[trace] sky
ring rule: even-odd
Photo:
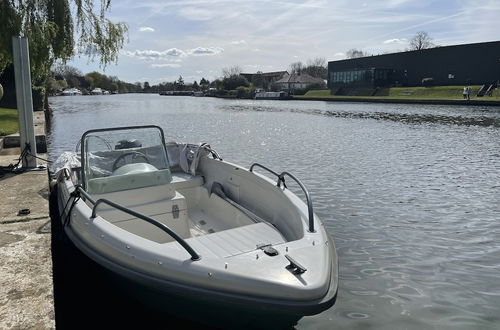
[[[118,62],[110,64],[104,68],[100,67],[98,60],[91,62],[84,56],[77,56],[66,64],[76,67],[84,73],[99,71],[130,83],[147,81],[151,84],[177,80],[181,75],[185,82],[199,81],[202,77],[211,80],[220,77],[223,69],[238,66],[246,73],[288,70],[291,63],[299,61],[304,63],[318,57],[330,61],[344,59],[347,51],[354,48],[374,55],[406,50],[410,39],[419,31],[426,31],[436,44],[442,46],[469,43],[496,41],[500,39],[500,0],[312,0],[308,1],[220,0],[112,0],[107,17],[114,22],[125,22],[129,28],[128,41],[120,52]]]

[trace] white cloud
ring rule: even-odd
[[[183,61],[180,59],[189,56],[210,56],[219,54],[225,51],[224,49],[219,47],[198,47],[191,49],[187,50],[183,50],[178,48],[172,48],[165,50],[161,51],[155,50],[145,50],[125,51],[121,53],[129,57],[136,58],[141,60],[150,61],[168,61],[169,63],[162,64],[164,63],[154,64],[150,66],[155,67],[181,67],[181,65],[173,63],[180,63]]]
[[[216,55],[223,52],[224,50],[223,48],[217,47],[198,47],[187,51],[187,55],[188,54],[196,56],[203,56]]]
[[[176,63],[161,63],[157,64],[152,64],[151,67],[156,68],[170,67],[171,68],[177,68],[181,67],[181,65]]]
[[[155,30],[153,28],[145,26],[143,26],[139,28],[139,32],[154,32]]]
[[[180,56],[184,56],[186,53],[183,51],[177,48],[172,48],[165,51],[164,51],[166,55],[171,56],[176,56],[174,57]]]
[[[124,54],[130,57],[135,57],[144,60],[151,60],[166,59],[170,57],[181,57],[187,54],[183,51],[176,48],[172,48],[167,50],[162,51],[150,50],[141,50],[129,51],[125,51]]]
[[[395,39],[390,39],[383,41],[383,44],[405,44],[409,41],[405,38],[393,38]]]

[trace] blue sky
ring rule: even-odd
[[[68,63],[85,73],[96,70],[128,82],[147,81],[151,84],[176,80],[181,74],[187,83],[204,77],[211,80],[220,76],[223,68],[238,65],[245,72],[288,70],[290,63],[321,57],[329,61],[345,58],[345,54],[349,49],[356,48],[372,54],[401,51],[408,47],[408,40],[419,31],[426,31],[437,45],[449,45],[500,40],[500,0],[381,0],[374,1],[338,0],[283,1],[245,0],[187,0],[183,1],[147,0],[113,0],[111,10],[107,16],[112,20],[126,22],[129,27],[129,41],[121,51],[118,63],[109,65],[104,70],[84,57],[76,57]]]

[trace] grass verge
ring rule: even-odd
[[[368,90],[364,89],[353,90],[351,95],[330,95],[330,90],[311,90],[302,96],[296,96],[293,98],[338,98],[389,99],[423,100],[463,100],[463,86],[435,86],[433,87],[402,87],[384,88],[378,91],[375,96],[371,96],[372,89]],[[492,101],[500,101],[500,89],[495,89],[492,96],[477,97],[476,95],[481,86],[471,86],[472,90],[471,96],[471,100]]]
[[[18,126],[18,112],[16,109],[12,109],[0,108],[0,136],[2,136],[12,134],[18,131],[19,127]]]

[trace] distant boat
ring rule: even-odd
[[[82,93],[79,89],[75,88],[67,88],[69,89],[65,89],[62,93],[63,96],[67,96],[82,95]]]
[[[283,91],[277,92],[265,92],[261,91],[263,92],[257,92],[255,95],[255,99],[259,99],[276,100],[287,99],[288,97],[287,93]]]
[[[159,95],[166,96],[193,96],[193,91],[162,91],[164,92],[160,92]]]
[[[102,89],[97,87],[98,88],[94,88],[91,92],[90,91],[91,95],[101,95],[103,94],[103,90]]]
[[[193,96],[198,97],[203,97],[204,95],[205,94],[201,91],[195,91],[193,94]]]

